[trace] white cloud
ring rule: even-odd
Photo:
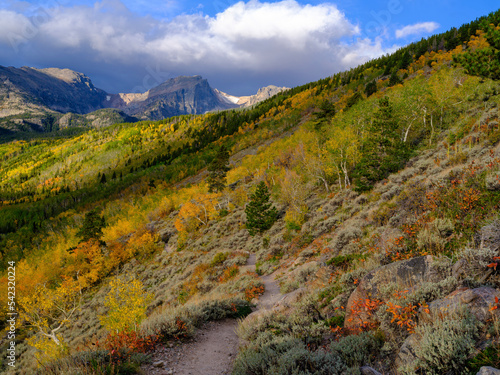
[[[6,10],[0,10],[0,42],[11,45],[15,45],[20,38],[27,39],[23,36],[30,35],[34,35],[35,29],[34,31],[31,23],[28,18],[21,14],[12,11]]]
[[[289,85],[300,84],[327,76],[385,53],[380,41],[373,42],[367,38],[346,44],[345,39],[359,34],[359,26],[353,25],[335,5],[328,3],[316,5],[302,5],[294,0],[286,0],[270,3],[253,0],[246,2],[240,1],[211,18],[201,13],[178,16],[170,20],[161,20],[131,12],[119,0],[104,0],[92,6],[61,6],[48,10],[49,16],[36,26],[36,33],[25,40],[25,49],[21,52],[45,65],[50,60],[55,67],[63,62],[74,62],[74,66],[90,66],[85,72],[99,85],[95,72],[100,71],[103,78],[112,66],[115,71],[130,71],[123,79],[121,91],[127,82],[129,88],[137,85],[132,83],[142,79],[146,67],[156,66],[163,72],[168,72],[173,76],[180,74],[200,74],[209,79],[235,85],[245,80],[253,80],[253,85],[272,84]],[[2,11],[0,15],[0,36],[7,35],[9,31],[20,34],[30,21],[20,13]],[[0,38],[0,44],[7,45],[7,40]]]
[[[422,23],[418,23],[413,25],[409,25],[397,30],[395,34],[397,39],[404,38],[410,35],[417,35],[425,33],[430,33],[437,29],[440,25],[435,22],[424,22]]]

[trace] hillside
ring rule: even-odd
[[[226,360],[233,374],[476,374],[481,366],[499,367],[500,337],[498,328],[500,283],[497,271],[500,246],[500,86],[496,59],[500,49],[500,11],[413,45],[348,71],[276,95],[250,108],[198,115],[184,115],[162,120],[117,124],[72,135],[12,141],[0,144],[0,240],[2,279],[7,286],[9,266],[16,265],[16,302],[23,325],[17,330],[16,369],[8,369],[7,340],[2,341],[2,366],[7,374],[120,373],[171,373],[154,365],[148,355],[181,372],[189,366],[167,359],[181,352],[209,322],[240,318],[237,329],[240,345],[236,358]],[[277,302],[267,294],[276,282],[284,297]],[[2,321],[6,321],[8,295],[2,290]]]

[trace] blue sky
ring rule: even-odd
[[[223,0],[198,1],[192,0],[124,0],[78,1],[60,0],[34,1],[0,0],[0,65],[68,68],[84,73],[90,77],[96,86],[111,92],[144,92],[167,79],[180,75],[203,75],[213,87],[234,95],[252,94],[260,87],[271,84],[292,87],[325,77],[354,66],[427,36],[445,31],[496,10],[498,6],[491,0],[464,1],[440,0],[363,0],[319,1],[286,0],[276,1],[252,0],[241,1]]]

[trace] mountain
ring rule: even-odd
[[[110,107],[117,108],[132,116],[142,119],[154,120],[158,120],[179,115],[192,114],[201,114],[212,111],[229,109],[239,107],[233,103],[222,99],[215,90],[210,87],[207,80],[199,76],[181,76],[170,79],[142,94],[123,94],[112,95],[109,104]]]
[[[243,96],[239,97],[227,94],[223,92],[216,89],[215,91],[222,99],[228,103],[231,103],[243,108],[252,106],[277,94],[284,91],[289,90],[289,88],[285,87],[278,87],[273,85],[269,85],[258,90],[257,94],[248,96]]]
[[[110,94],[94,86],[90,78],[83,74],[67,69],[49,68],[45,69],[4,67],[0,66],[0,134],[15,135],[16,131],[35,132],[44,132],[78,126],[104,126],[120,122],[134,122],[138,120],[159,120],[179,115],[194,114],[201,114],[209,112],[251,106],[286,89],[270,86],[260,89],[256,95],[241,97],[231,96],[211,87],[206,79],[199,76],[181,76],[170,79],[144,93],[130,93]]]
[[[84,114],[106,107],[107,92],[95,87],[90,79],[83,74],[67,69],[50,68],[46,69],[4,67],[0,66],[0,100],[3,104],[0,110],[0,118],[30,111],[31,105],[42,109],[64,113],[69,112]]]

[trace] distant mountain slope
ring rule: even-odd
[[[105,107],[106,92],[95,87],[89,78],[83,74],[67,69],[58,69],[54,68],[44,69],[4,67],[0,66],[0,100],[2,101],[13,96],[17,97],[16,101],[19,107],[19,111],[23,111],[23,106],[29,107],[34,104],[55,111],[63,113],[71,112],[85,114]],[[9,116],[13,114],[8,106],[3,105],[0,109],[0,117]]]

